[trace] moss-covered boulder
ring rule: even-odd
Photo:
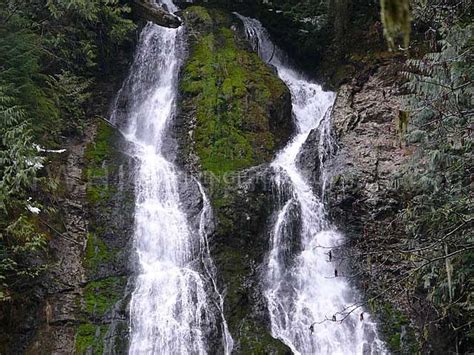
[[[218,176],[270,161],[276,151],[288,137],[291,127],[291,108],[289,91],[271,68],[261,61],[257,54],[248,50],[248,46],[237,29],[238,22],[234,23],[232,15],[219,11],[194,6],[187,8],[183,13],[191,40],[190,56],[184,67],[180,85],[182,111],[188,114],[192,135],[188,147],[193,149],[199,158],[202,169]]]

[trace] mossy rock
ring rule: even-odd
[[[202,7],[193,6],[186,9],[183,14],[193,39],[189,58],[184,67],[180,88],[182,96],[181,110],[193,114],[196,121],[194,132],[194,146],[203,170],[219,176],[270,161],[278,149],[291,136],[291,101],[288,89],[269,66],[262,62],[256,53],[250,51],[233,23],[232,16],[217,10],[209,10]]]
[[[100,120],[93,140],[87,147],[85,153],[85,164],[84,173],[87,183],[86,196],[90,214],[86,247],[84,257],[84,265],[88,275],[91,279],[104,278],[110,275],[112,269],[117,269],[117,264],[128,262],[122,256],[121,250],[126,246],[132,233],[134,201],[132,162],[122,151],[122,147],[125,143],[122,136],[117,129]]]
[[[87,323],[79,325],[76,335],[76,354],[102,354],[104,349],[104,338],[107,331],[107,326],[90,324]]]
[[[90,317],[102,317],[122,298],[127,281],[125,277],[111,277],[106,279],[89,282],[84,289],[84,298],[86,311]]]
[[[124,330],[123,321],[126,317],[127,274],[129,261],[128,248],[129,239],[132,234],[134,200],[132,178],[132,162],[122,151],[123,139],[121,134],[113,127],[100,120],[97,125],[97,130],[91,143],[86,147],[84,177],[87,181],[86,196],[89,213],[87,237],[83,260],[87,280],[82,290],[82,297],[78,300],[82,313],[81,321],[76,331],[76,350],[77,354],[94,353],[103,353],[106,343],[121,352],[126,351],[128,331],[128,327]],[[115,307],[119,302],[121,307]]]

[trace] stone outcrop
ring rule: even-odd
[[[51,241],[51,256],[55,261],[45,277],[44,283],[45,295],[37,312],[37,327],[33,339],[24,343],[29,346],[25,351],[32,354],[69,353],[77,354],[110,352],[123,353],[127,348],[128,325],[127,297],[130,291],[127,286],[129,272],[130,248],[129,244],[133,226],[133,186],[130,174],[132,163],[128,157],[121,153],[122,138],[116,130],[102,121],[98,124],[89,126],[86,140],[79,140],[68,147],[69,154],[62,175],[64,194],[59,203],[62,207],[61,215],[64,221],[64,231]]]
[[[129,284],[129,277],[134,269],[131,259],[135,199],[134,194],[134,160],[124,153],[126,142],[117,130],[104,122],[100,122],[94,139],[85,151],[86,167],[84,171],[87,181],[86,199],[88,207],[89,227],[87,231],[87,241],[82,261],[86,271],[86,280],[80,305],[81,309],[81,320],[77,328],[75,341],[76,353],[84,353],[91,351],[100,353],[104,351],[109,352],[122,353],[127,350],[129,325],[128,314],[128,302],[133,286]]]
[[[219,277],[225,298],[224,311],[231,333],[234,338],[234,352],[238,354],[291,354],[290,348],[271,336],[269,327],[270,321],[266,303],[263,294],[265,258],[270,247],[270,236],[266,227],[274,212],[271,207],[276,205],[273,200],[272,181],[273,170],[265,164],[260,166],[241,171],[236,177],[236,182],[220,187],[219,196],[214,196],[214,205],[216,217],[216,228],[210,239],[211,253],[219,271]]]
[[[47,283],[48,287],[47,294],[39,313],[41,325],[35,338],[28,350],[29,353],[47,353],[74,352],[75,348],[74,336],[76,324],[80,321],[78,304],[83,292],[82,286],[86,279],[85,270],[81,261],[87,233],[87,218],[85,202],[86,190],[86,182],[83,178],[82,173],[83,158],[87,140],[76,142],[68,147],[68,154],[63,179],[67,192],[59,202],[63,209],[62,213],[65,223],[65,231],[60,235],[56,235],[50,244],[53,254],[57,261],[49,274]],[[93,132],[89,129],[86,136],[90,139]]]
[[[186,9],[181,16],[185,19],[190,41],[190,54],[182,72],[180,87],[180,116],[177,121],[177,135],[180,139],[183,149],[182,160],[186,160],[185,165],[199,165],[203,170],[218,176],[254,166],[271,161],[276,150],[283,145],[292,129],[290,93],[284,84],[266,64],[261,61],[257,54],[251,51],[245,38],[239,29],[240,23],[230,13],[193,6]],[[197,170],[195,166],[187,170]]]
[[[147,0],[133,0],[132,7],[136,16],[141,18],[147,21],[150,21],[160,26],[172,28],[176,28],[181,25],[181,21],[179,18],[168,12],[164,9],[153,4],[153,1]]]
[[[397,209],[397,202],[394,195],[393,182],[400,167],[406,157],[407,153],[403,147],[397,127],[400,104],[398,97],[399,93],[398,85],[394,81],[395,75],[393,65],[381,67],[364,81],[355,80],[350,84],[343,85],[340,89],[333,110],[332,117],[334,130],[337,138],[338,150],[337,154],[333,159],[333,164],[338,167],[332,182],[331,189],[332,193],[330,209],[334,217],[339,220],[355,220],[363,218],[363,211],[369,212],[371,218],[383,218]],[[348,213],[354,215],[349,218]]]
[[[311,183],[313,187],[315,192],[319,191],[320,185],[320,166],[321,164],[319,155],[320,139],[320,133],[318,129],[313,129],[309,134],[306,140],[297,156],[296,160],[297,167],[302,171],[305,176]]]

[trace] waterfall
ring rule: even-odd
[[[383,342],[378,338],[375,324],[367,312],[358,307],[359,297],[341,273],[336,278],[337,263],[329,260],[328,249],[342,244],[344,238],[328,222],[322,196],[326,187],[327,175],[324,163],[333,148],[330,131],[330,111],[335,98],[335,93],[323,91],[319,85],[304,78],[286,64],[285,54],[271,42],[269,35],[258,21],[235,14],[242,20],[249,40],[262,59],[276,67],[279,76],[287,85],[291,93],[296,130],[295,136],[279,153],[271,164],[275,174],[274,183],[276,192],[277,212],[271,230],[271,249],[268,256],[264,284],[267,303],[271,321],[272,335],[287,344],[295,354],[378,354],[386,352]],[[321,193],[315,193],[296,163],[298,155],[312,129],[318,129],[320,140],[320,156],[315,158],[321,160]],[[288,255],[289,244],[294,239],[293,230],[290,226],[294,218],[298,218],[301,226],[297,239],[301,246],[296,255]],[[359,319],[364,311],[363,320]]]
[[[178,74],[184,57],[185,35],[183,28],[169,29],[148,23],[142,31],[134,60],[129,74],[118,94],[111,119],[121,130],[129,144],[129,153],[136,161],[135,184],[136,196],[134,230],[134,246],[137,262],[137,275],[130,303],[130,354],[205,354],[209,352],[208,343],[216,324],[221,324],[225,353],[230,353],[232,342],[222,311],[222,297],[218,292],[213,276],[212,263],[207,245],[207,231],[204,225],[209,222],[210,206],[202,188],[203,205],[199,230],[192,227],[180,202],[178,178],[182,174],[172,161],[173,153],[176,149],[176,143],[169,138],[169,131],[176,109]],[[220,301],[221,321],[217,320],[211,299],[217,296]],[[178,10],[171,0],[162,0],[159,4],[172,13]]]

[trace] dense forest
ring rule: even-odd
[[[380,72],[381,83],[372,88],[372,100],[396,100],[388,124],[392,129],[398,156],[387,158],[364,132],[358,137],[377,152],[377,166],[393,159],[387,185],[380,185],[377,167],[370,177],[379,200],[374,208],[368,194],[343,176],[333,178],[328,199],[337,200],[337,189],[344,189],[344,198],[332,203],[331,217],[347,236],[345,244],[334,248],[333,254],[350,264],[351,281],[364,295],[351,311],[359,314],[361,309],[374,315],[388,349],[394,353],[468,353],[474,350],[473,278],[474,258],[472,137],[473,133],[474,53],[472,1],[466,0],[355,0],[193,1],[174,1],[181,9],[173,16],[151,1],[107,0],[5,0],[0,3],[0,328],[0,354],[41,353],[32,344],[47,340],[48,297],[74,288],[84,299],[85,308],[75,320],[56,321],[55,326],[69,325],[74,331],[76,353],[124,353],[98,344],[96,326],[102,328],[110,294],[99,293],[117,284],[99,284],[105,277],[99,263],[113,259],[103,241],[89,237],[107,220],[98,218],[100,205],[114,190],[100,191],[95,184],[115,168],[104,168],[103,162],[119,162],[110,139],[122,139],[116,126],[109,121],[110,107],[130,69],[141,31],[149,20],[174,28],[182,20],[190,39],[188,58],[180,74],[180,108],[197,114],[196,143],[181,139],[198,153],[201,168],[219,176],[231,170],[247,169],[270,160],[286,137],[280,131],[249,133],[243,141],[229,122],[247,114],[259,119],[242,125],[252,127],[288,109],[279,99],[287,94],[282,83],[271,77],[273,72],[250,52],[252,46],[230,41],[235,26],[232,11],[260,19],[274,41],[307,76],[338,94],[334,108],[343,105],[344,90],[349,90],[355,119],[348,125],[357,126],[364,118],[355,99]],[[71,197],[67,168],[71,163],[69,152],[79,145],[83,149],[78,178],[87,184],[83,207],[88,223],[86,241],[68,240],[71,215],[64,206]],[[88,276],[75,285],[53,286],[61,254],[58,239],[75,244]],[[219,221],[216,234],[233,233],[242,203],[230,202],[218,192],[209,197]],[[221,265],[225,265],[220,282],[227,285],[227,298],[232,302],[237,279],[227,275],[239,253],[215,253],[218,280]],[[266,339],[243,344],[238,353],[286,353]],[[245,150],[245,158],[232,160],[221,148],[229,150]],[[241,312],[232,308],[229,324],[232,333]],[[213,95],[224,95],[225,108],[206,100]],[[236,134],[231,143],[214,144],[214,139]],[[222,86],[219,92],[213,92],[213,79]],[[198,169],[184,157],[182,166]],[[176,132],[187,137],[187,125]],[[240,331],[247,337],[258,328]],[[279,117],[280,130],[289,130]],[[225,78],[229,78],[231,89],[227,91]],[[130,276],[129,272],[119,271],[120,277]],[[262,109],[269,103],[278,109]],[[232,188],[218,185],[221,191]],[[238,84],[244,75],[246,84]]]

